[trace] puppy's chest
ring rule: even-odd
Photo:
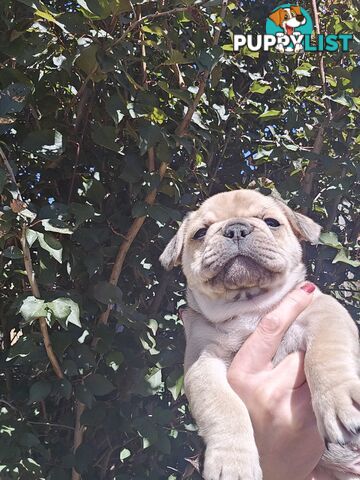
[[[217,343],[224,351],[224,358],[231,359],[240,348],[248,337],[250,335],[254,332],[259,322],[261,317],[254,317],[238,316],[220,325],[216,325],[215,328],[217,332]],[[305,350],[305,330],[304,325],[300,322],[294,322],[284,336],[277,352],[273,360],[274,364],[278,363],[288,354],[298,350]]]

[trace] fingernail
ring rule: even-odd
[[[182,314],[185,309],[183,308],[179,308],[178,311],[178,315],[182,321]]]
[[[316,287],[313,283],[309,282],[306,283],[300,287],[303,290],[307,293],[309,294],[313,292],[315,292],[314,291]]]

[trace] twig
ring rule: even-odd
[[[202,96],[203,96],[208,79],[210,75],[210,70],[205,70],[201,75],[198,90],[196,95],[192,103],[188,108],[186,113],[183,119],[177,128],[175,132],[178,136],[183,137],[186,133],[191,122],[193,116]],[[217,45],[219,41],[221,30],[220,26],[217,25],[216,28],[213,41],[213,46]],[[228,0],[223,0],[222,5],[220,16],[223,18],[225,17]]]
[[[73,452],[75,453],[78,447],[82,444],[83,440],[84,432],[84,427],[81,423],[81,416],[85,409],[85,405],[77,400],[75,407],[75,424],[74,433]],[[81,480],[81,476],[74,467],[72,470],[72,480]]]
[[[227,134],[222,151],[220,152],[219,159],[216,165],[210,181],[209,183],[208,192],[209,197],[211,193],[215,182],[218,171],[220,167],[224,161],[225,154],[230,140],[230,134]],[[225,133],[226,135],[226,131],[225,129]]]
[[[71,179],[70,185],[67,202],[69,205],[71,202],[73,189],[76,175],[76,170],[79,162],[81,146],[79,142],[75,142],[76,146],[76,152],[75,161],[73,169],[73,173]]]
[[[108,51],[115,46],[120,43],[126,38],[128,34],[138,27],[141,24],[147,21],[176,14],[177,13],[181,13],[189,10],[192,7],[186,6],[188,7],[179,7],[163,12],[158,12],[144,16],[138,19],[134,22],[130,24],[130,25],[119,38],[114,41],[107,49]]]
[[[35,425],[50,427],[59,428],[63,429],[74,430],[74,427],[69,426],[61,424],[45,422],[41,422],[27,421],[28,424]]]
[[[26,231],[27,227],[24,223],[22,230],[22,233],[20,239],[23,251],[24,264],[29,283],[30,283],[32,293],[35,297],[40,298],[40,293],[34,273],[30,251],[26,238]],[[39,317],[40,330],[43,337],[44,343],[48,358],[54,371],[58,378],[63,378],[64,376],[55,354],[53,350],[47,327],[46,319],[43,317]],[[22,197],[17,185],[16,179],[12,168],[2,148],[0,146],[0,156],[5,166],[12,181],[17,188],[18,197],[22,202]]]
[[[147,81],[147,65],[145,60],[146,56],[146,47],[144,41],[144,34],[141,30],[139,34],[139,38],[141,45],[141,58],[142,56],[141,67],[142,75],[141,84],[146,87]],[[135,9],[136,13],[137,21],[141,21],[142,17],[141,5],[136,5]]]
[[[133,222],[126,235],[126,237],[122,244],[121,244],[116,257],[109,280],[109,283],[113,285],[117,285],[127,253],[130,247],[135,239],[145,220],[146,216],[137,217]],[[154,189],[148,193],[145,199],[145,203],[152,206],[156,199],[157,189]],[[99,318],[99,323],[107,324],[111,308],[109,305],[104,313],[102,313]],[[159,174],[160,180],[164,177],[167,167],[167,163],[162,162],[159,169]]]
[[[159,287],[154,296],[147,310],[148,315],[149,314],[154,314],[158,313],[159,310],[162,302],[167,290],[170,280],[172,276],[172,272],[167,272],[169,271],[164,270],[159,281]]]
[[[302,185],[302,191],[306,194],[307,200],[306,205],[301,209],[302,213],[307,214],[310,209],[310,202],[316,169],[318,165],[317,159],[311,159],[309,162],[304,175]],[[319,155],[323,149],[325,129],[326,130],[333,118],[330,100],[325,99],[325,105],[327,112],[327,117],[324,122],[319,128],[313,146],[313,152]],[[324,62],[324,57],[322,51],[319,54],[319,67],[323,93],[325,96],[327,92],[326,83],[326,76]],[[318,37],[321,33],[319,18],[316,0],[312,0],[312,8],[314,16],[316,31]]]
[[[323,52],[319,52],[319,67],[322,85],[323,93],[325,96],[327,92],[326,83],[326,76],[324,64],[324,57]],[[321,31],[318,11],[317,6],[317,0],[312,0],[312,7],[315,23],[316,33],[318,37],[321,33]],[[331,121],[332,115],[331,104],[329,99],[325,99],[325,105],[327,109],[329,117]]]
[[[2,160],[10,178],[13,183],[17,186],[17,184],[15,176],[12,168],[2,148],[0,146],[0,156]],[[20,192],[19,190],[17,191],[19,200],[22,200],[22,197]]]
[[[40,298],[40,293],[36,279],[34,273],[30,251],[26,238],[26,233],[27,227],[23,224],[21,239],[20,239],[23,251],[23,255],[25,268],[29,283],[30,283],[32,293],[36,298]],[[52,347],[51,341],[49,335],[46,319],[45,317],[39,317],[39,322],[41,333],[43,337],[44,343],[48,358],[57,377],[61,379],[64,378],[64,375]]]
[[[187,131],[190,124],[193,116],[202,96],[204,93],[207,81],[209,77],[210,71],[204,71],[201,76],[197,93],[192,103],[188,108],[186,113],[183,119],[177,128],[175,132],[179,137],[183,137]]]

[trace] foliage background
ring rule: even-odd
[[[323,226],[322,245],[305,250],[309,274],[323,290],[337,296],[355,317],[359,301],[356,248],[360,222],[358,201],[360,76],[357,9],[350,1],[318,1],[320,32],[355,34],[350,53],[302,54],[287,57],[276,52],[253,53],[245,49],[235,55],[231,50],[232,33],[263,33],[266,16],[278,3],[270,1],[219,2],[99,0],[2,0],[0,7],[0,169],[1,208],[0,229],[1,334],[0,415],[0,466],[2,479],[194,479],[201,446],[181,391],[184,338],[177,310],[184,301],[184,282],[179,272],[165,273],[157,259],[185,213],[211,194],[228,189],[250,187],[268,193],[274,188],[295,208],[309,214]],[[317,17],[315,0],[300,3]]]

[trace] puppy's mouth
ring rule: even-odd
[[[289,35],[289,36],[293,34],[294,30],[294,27],[288,26],[290,25],[285,25],[287,35]]]
[[[270,281],[274,274],[279,273],[273,271],[257,262],[256,260],[244,255],[240,254],[227,261],[218,273],[214,277],[209,280],[209,283],[214,286],[220,284],[224,284],[225,288],[231,290],[241,288],[247,288],[258,287],[267,282]]]

